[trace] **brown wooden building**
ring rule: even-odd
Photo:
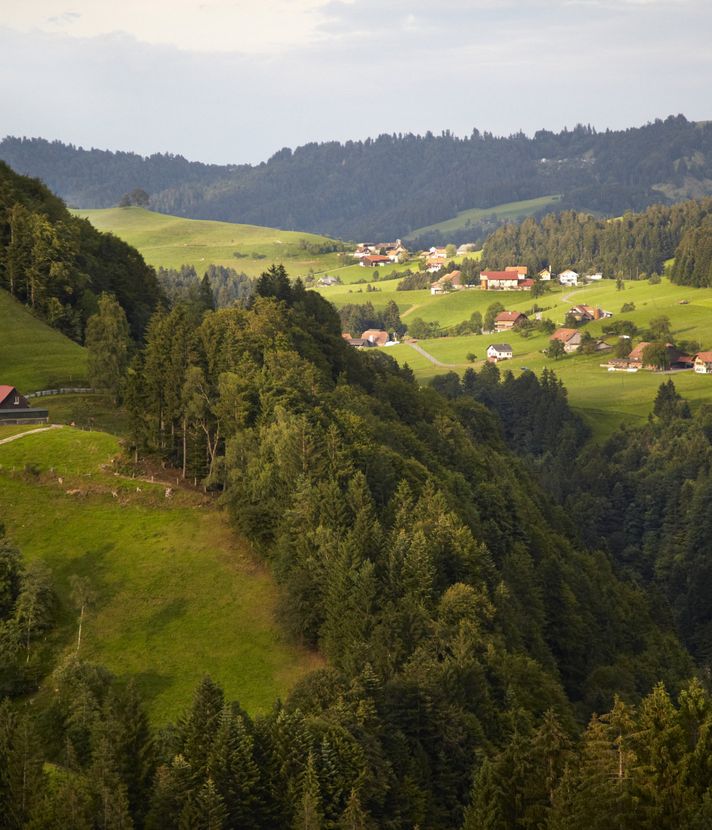
[[[0,424],[48,423],[48,410],[32,408],[28,400],[17,391],[16,387],[7,385],[0,385]]]

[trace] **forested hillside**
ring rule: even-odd
[[[182,719],[158,734],[150,728],[135,688],[72,654],[54,668],[41,662],[42,644],[57,617],[50,574],[27,567],[10,542],[0,543],[0,634],[6,660],[0,678],[7,700],[0,708],[0,812],[9,828],[250,828],[439,830],[493,828],[649,827],[664,830],[706,828],[710,819],[712,701],[679,634],[704,669],[710,650],[705,528],[712,433],[707,409],[694,418],[668,382],[662,387],[650,425],[639,433],[619,433],[602,449],[587,449],[587,429],[568,407],[566,392],[553,373],[502,375],[494,365],[439,379],[435,388],[422,388],[381,349],[360,353],[345,344],[334,307],[274,266],[257,281],[254,303],[211,311],[179,303],[155,314],[124,381],[131,455],[151,453],[221,493],[231,521],[269,566],[281,585],[281,622],[288,636],[325,654],[329,666],[311,674],[266,716],[254,718],[206,677]],[[30,708],[18,705],[38,684],[45,689]],[[76,607],[92,601],[77,582]]]
[[[114,293],[124,309],[134,338],[140,338],[161,296],[155,274],[136,250],[113,235],[98,232],[88,221],[71,215],[61,200],[38,181],[17,174],[0,161],[0,287],[22,302],[35,314],[73,339],[82,343],[87,319],[97,310],[97,299],[102,292]]]
[[[570,267],[585,273],[595,271],[628,279],[663,273],[667,259],[677,258],[670,277],[681,284],[704,286],[712,284],[709,250],[712,199],[689,200],[673,206],[655,205],[640,213],[627,213],[615,220],[600,219],[590,214],[568,211],[544,216],[540,219],[528,218],[518,225],[510,223],[500,228],[487,238],[483,247],[482,264],[489,268],[503,268],[513,262],[524,264],[534,273],[547,266],[555,273]]]
[[[162,212],[194,218],[217,219],[322,233],[349,239],[404,237],[414,230],[454,217],[460,211],[558,194],[562,195],[561,206],[613,215],[642,209],[653,203],[709,195],[712,188],[712,125],[689,122],[682,116],[671,117],[634,129],[599,132],[583,125],[557,134],[543,129],[530,138],[520,133],[506,138],[475,131],[468,138],[458,138],[448,132],[438,136],[386,135],[364,141],[315,143],[280,151],[258,166],[218,167],[189,163],[179,157],[153,156],[145,160],[133,154],[87,151],[51,142],[6,138],[0,145],[0,156],[17,170],[42,177],[57,193],[83,208],[115,205],[126,191],[139,186],[151,194],[151,207]]]

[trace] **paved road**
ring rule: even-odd
[[[26,436],[38,433],[55,429],[61,429],[63,425],[57,424],[53,424],[45,427],[42,427],[13,435],[0,440],[0,445],[8,443],[17,440]]]
[[[460,368],[471,364],[463,363],[456,364],[444,363],[433,356],[416,343],[409,342],[405,343],[419,353],[436,366],[444,368]]]

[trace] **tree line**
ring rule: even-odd
[[[139,187],[151,194],[151,207],[174,215],[241,222],[315,232],[347,239],[380,239],[405,236],[418,229],[453,217],[459,211],[561,193],[560,207],[613,215],[693,195],[700,182],[712,178],[712,126],[672,115],[637,128],[598,132],[585,124],[556,133],[541,129],[531,138],[521,133],[502,138],[476,129],[467,137],[457,137],[448,130],[439,135],[392,134],[362,141],[312,143],[293,149],[284,148],[259,165],[219,166],[188,162],[179,156],[159,155],[144,158],[135,154],[88,150],[39,139],[6,138],[0,144],[0,156],[17,170],[41,177],[61,196],[82,207],[113,207],[125,193]],[[466,242],[481,238],[494,227],[488,221],[456,233],[441,241]]]
[[[98,232],[85,220],[71,215],[62,202],[37,181],[13,173],[8,166],[0,161],[0,286],[52,326],[78,342],[83,342],[87,320],[97,309],[98,296],[103,292],[110,292],[117,297],[126,314],[132,336],[140,340],[150,317],[163,297],[154,273],[137,251],[113,235]]]

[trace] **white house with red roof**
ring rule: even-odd
[[[693,365],[695,373],[702,374],[712,374],[712,351],[707,351],[703,352],[698,352],[695,356]]]

